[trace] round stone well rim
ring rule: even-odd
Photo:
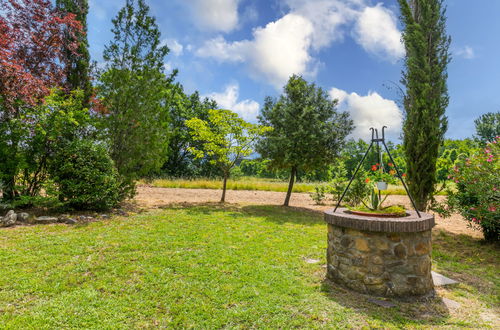
[[[415,211],[406,211],[410,214],[405,217],[392,218],[372,216],[364,216],[352,214],[345,208],[339,208],[335,213],[333,209],[326,210],[324,213],[325,222],[336,226],[366,231],[381,232],[419,232],[429,230],[435,225],[434,215],[426,213],[420,212],[421,216],[420,219]]]

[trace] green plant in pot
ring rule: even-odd
[[[380,216],[401,217],[406,216],[406,210],[404,206],[400,205],[394,205],[383,207],[382,205],[385,201],[389,195],[386,195],[382,198],[379,193],[379,191],[374,187],[372,190],[370,195],[366,202],[363,200],[361,206],[350,208],[351,212],[362,215],[369,215],[371,214]]]

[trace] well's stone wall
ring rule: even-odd
[[[423,214],[422,218],[417,218],[415,214],[411,214],[407,217],[399,219],[380,219],[369,217],[355,216],[347,213],[345,209],[340,209],[336,212],[328,211],[325,215],[325,219],[328,224],[327,275],[332,280],[359,292],[383,296],[407,296],[424,295],[433,291],[433,285],[431,273],[431,229],[434,224],[433,215]],[[414,229],[405,229],[404,222]],[[420,231],[412,231],[418,227]],[[369,227],[372,220],[373,227]]]

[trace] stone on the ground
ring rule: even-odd
[[[17,220],[21,222],[28,222],[30,215],[28,213],[22,212],[24,213],[19,213],[17,216]]]
[[[13,225],[16,223],[17,219],[17,214],[12,210],[10,210],[4,217],[0,217],[0,226],[4,227],[8,227]]]
[[[443,297],[442,300],[443,302],[449,310],[454,310],[459,308],[461,304],[453,300]]]
[[[431,272],[433,281],[435,286],[442,286],[446,285],[457,284],[458,282],[433,271]]]
[[[111,217],[107,214],[101,214],[100,217],[104,219],[108,219]]]
[[[67,224],[76,224],[77,222],[77,220],[73,218],[67,218],[65,222]]]
[[[310,264],[314,264],[319,262],[320,260],[317,259],[305,258],[305,262]]]
[[[397,306],[393,303],[389,301],[372,298],[369,298],[368,301],[375,304],[385,308],[390,308],[395,307]]]
[[[45,216],[39,216],[34,219],[34,223],[41,224],[55,223],[59,222],[59,219],[57,217]]]

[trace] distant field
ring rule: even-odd
[[[229,179],[227,185],[227,189],[232,190],[245,190],[268,191],[272,191],[283,192],[287,191],[288,186],[288,182],[274,179],[266,179],[251,177],[244,177],[239,179]],[[150,184],[155,187],[166,188],[179,188],[202,189],[222,189],[222,180],[206,179],[158,179],[152,181]],[[307,183],[299,182],[294,184],[293,192],[304,193],[313,192],[315,186],[322,183]],[[385,193],[392,195],[407,195],[402,185],[389,185],[389,189]],[[444,192],[439,194],[444,194]]]

